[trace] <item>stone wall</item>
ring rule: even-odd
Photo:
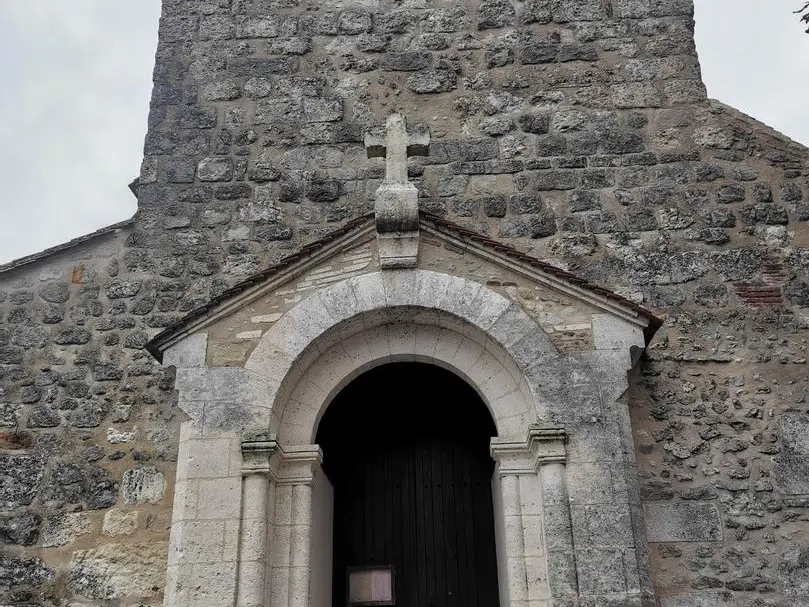
[[[374,0],[342,4],[294,0],[164,0],[153,97],[135,224],[0,273],[0,541],[0,595],[4,604],[104,601],[111,605],[161,601],[178,416],[173,401],[171,369],[160,369],[141,348],[148,337],[236,281],[369,209],[383,172],[380,161],[366,159],[361,134],[395,110],[431,128],[431,156],[410,160],[422,208],[505,241],[654,309],[667,320],[635,374],[627,399],[633,418],[656,588],[664,605],[805,605],[809,600],[806,473],[809,468],[806,345],[809,310],[809,212],[806,150],[736,111],[706,99],[693,42],[691,0],[486,0],[466,3]]]

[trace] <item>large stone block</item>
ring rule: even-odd
[[[718,541],[723,540],[723,530],[718,508],[712,503],[661,503],[644,503],[644,510],[646,519],[647,537],[650,542],[695,542]]]
[[[780,487],[788,494],[809,494],[809,417],[805,413],[783,413],[779,420],[782,444],[782,451],[775,459],[775,465],[774,470],[776,479]]]

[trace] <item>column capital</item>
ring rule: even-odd
[[[492,457],[498,464],[498,471],[501,476],[516,474],[535,474],[540,465],[550,463],[566,463],[566,452],[565,445],[567,433],[563,426],[536,426],[529,429],[526,440],[520,442],[494,437],[491,442],[490,451]]]
[[[261,474],[265,475],[270,473],[270,458],[279,448],[278,444],[273,438],[265,437],[252,437],[243,439],[241,443],[242,461],[242,465],[241,472],[243,476],[255,474]]]
[[[319,446],[315,444],[308,445],[296,445],[283,447],[280,444],[270,460],[270,476],[275,485],[292,485],[305,484],[310,486],[314,484],[314,471],[322,462],[322,452]]]

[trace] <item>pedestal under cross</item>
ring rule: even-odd
[[[393,183],[407,183],[407,156],[427,156],[429,152],[430,135],[425,126],[416,127],[411,133],[407,132],[406,121],[403,115],[398,113],[393,113],[387,119],[385,132],[375,132],[366,134],[365,141],[368,157],[384,157],[386,161],[385,181]]]
[[[418,258],[419,230],[418,190],[407,178],[407,156],[428,155],[430,135],[426,127],[417,128],[408,133],[404,116],[395,112],[387,118],[385,131],[366,133],[365,140],[368,157],[383,157],[387,160],[385,178],[376,192],[374,208],[380,266],[384,269],[416,267]]]

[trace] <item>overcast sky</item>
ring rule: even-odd
[[[145,132],[160,0],[0,0],[0,115],[4,116],[0,139],[0,263],[33,253],[132,216],[136,202],[126,185],[138,174]],[[801,142],[809,144],[809,83],[805,77],[809,56],[809,38],[791,11],[803,3],[798,0],[696,0],[697,42],[709,95],[744,111]]]

